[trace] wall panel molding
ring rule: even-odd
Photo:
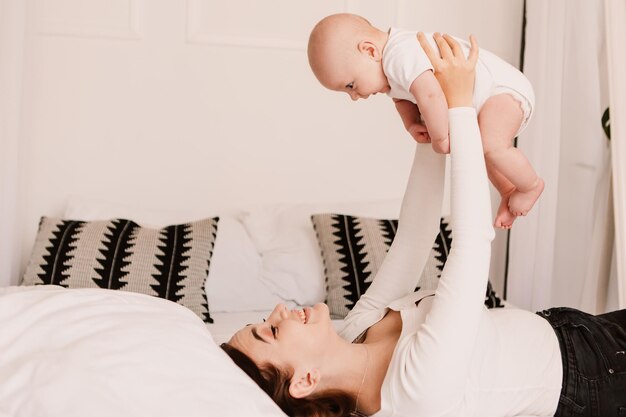
[[[187,42],[191,43],[222,46],[275,49],[294,50],[305,51],[307,46],[307,40],[294,39],[287,36],[283,37],[275,37],[244,35],[226,35],[212,30],[203,23],[200,13],[200,2],[204,0],[188,0],[187,5],[187,17],[186,34]],[[354,9],[354,5],[359,3],[353,0],[343,0],[343,6],[341,10],[329,11],[329,13],[344,11],[349,12]]]
[[[74,18],[64,17],[60,14],[55,16],[53,0],[39,0],[36,3],[37,25],[37,34],[44,36],[50,36],[115,39],[128,40],[138,40],[142,38],[141,16],[143,9],[143,0],[125,0],[125,16],[121,17],[114,23],[99,19],[100,15],[95,11],[91,14],[85,12],[84,6],[76,13]],[[101,0],[102,4],[110,7],[111,3],[105,0]],[[43,3],[45,1],[50,8],[46,10]],[[82,0],[75,0],[78,6]],[[68,6],[69,1],[65,1],[64,6]]]

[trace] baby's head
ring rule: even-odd
[[[313,73],[323,86],[331,90],[345,92],[354,100],[367,98],[372,94],[388,92],[390,88],[382,67],[382,52],[387,39],[387,34],[371,25],[367,20],[357,15],[343,13],[328,16],[317,23],[310,35],[308,46],[308,58]]]

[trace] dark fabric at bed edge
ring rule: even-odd
[[[22,285],[56,284],[69,288],[102,288],[142,293],[176,302],[192,310],[205,322],[212,323],[205,288],[217,231],[218,217],[156,229],[142,227],[132,221],[124,219],[115,219],[99,221],[84,221],[42,217],[29,263],[23,278]]]
[[[341,319],[349,312],[369,286],[377,272],[395,236],[399,220],[391,219],[376,219],[332,213],[311,215],[312,222],[316,232],[324,264],[327,294],[326,302],[334,319]],[[447,218],[441,218],[439,233],[435,240],[431,253],[415,290],[422,289],[435,289],[448,256],[452,241],[452,232]],[[500,298],[488,282],[485,300],[485,305],[490,308],[503,306]]]

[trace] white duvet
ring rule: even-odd
[[[175,303],[149,296],[119,291],[88,289],[66,289],[56,286],[0,288],[0,416],[102,417],[217,416],[285,416],[280,410],[217,346],[204,324],[194,313]]]

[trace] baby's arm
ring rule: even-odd
[[[448,131],[448,107],[445,96],[438,81],[435,77],[433,71],[429,70],[424,72],[415,79],[410,87],[410,91],[415,98],[431,140],[433,149],[439,153],[449,153],[450,149]]]
[[[428,130],[421,120],[420,112],[417,105],[407,100],[395,99],[393,99],[397,111],[400,116],[404,126],[408,133],[419,143],[430,143],[430,138],[428,134]]]

